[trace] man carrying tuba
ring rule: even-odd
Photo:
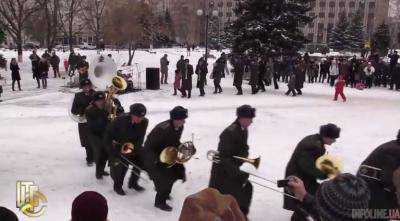
[[[82,91],[75,94],[75,95],[71,109],[72,114],[79,117],[78,127],[79,135],[81,146],[85,148],[86,152],[86,161],[88,166],[93,166],[93,152],[88,139],[88,126],[85,115],[85,110],[89,105],[93,98],[95,92],[92,88],[92,82],[88,79],[84,79],[80,84]]]
[[[120,195],[126,195],[122,188],[124,179],[127,172],[129,163],[133,163],[137,166],[142,167],[141,152],[148,124],[148,119],[145,118],[146,112],[146,108],[142,103],[137,103],[130,106],[130,110],[129,114],[125,114],[116,118],[108,127],[105,133],[104,141],[109,151],[110,157],[110,168],[111,176],[114,182],[114,191]],[[137,168],[133,168],[129,181],[128,187],[141,193],[145,189],[139,185],[138,182],[139,176],[141,171]]]
[[[150,176],[154,183],[157,194],[156,194],[154,206],[165,211],[172,211],[172,208],[165,201],[170,198],[169,196],[173,185],[176,180],[180,179],[184,182],[186,181],[185,168],[181,163],[171,165],[160,162],[160,154],[168,147],[177,147],[181,145],[180,139],[184,128],[185,120],[188,116],[188,110],[180,106],[177,106],[170,111],[170,119],[160,123],[153,129],[147,137],[144,147],[144,151],[145,165]]]
[[[249,154],[249,147],[247,143],[248,133],[248,127],[252,124],[256,109],[248,105],[243,105],[238,107],[236,112],[237,118],[234,122],[221,133],[218,148],[220,163],[213,163],[209,185],[209,187],[217,189],[223,194],[230,194],[236,199],[242,212],[246,216],[248,215],[252,197],[253,189],[252,185],[248,180],[249,174],[241,171],[240,168],[244,161],[235,158],[235,156],[247,158]]]
[[[292,156],[286,167],[285,177],[294,176],[298,177],[303,181],[307,192],[311,194],[315,194],[319,186],[317,179],[326,179],[331,171],[321,171],[316,166],[316,160],[326,153],[325,145],[332,145],[340,135],[340,131],[341,129],[334,124],[328,124],[320,127],[320,133],[304,137],[296,147]],[[290,210],[294,212],[291,218],[292,221],[296,221],[307,220],[305,215],[300,208],[300,202],[286,196],[284,198],[284,209]],[[285,188],[285,192],[291,194],[289,190]]]

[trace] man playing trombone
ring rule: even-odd
[[[244,161],[235,157],[247,158],[249,154],[249,147],[247,143],[248,133],[248,128],[252,123],[253,119],[255,116],[255,108],[248,105],[244,105],[237,108],[237,119],[221,133],[218,147],[219,157],[219,162],[214,162],[212,166],[209,187],[217,189],[223,194],[230,194],[236,199],[243,214],[247,216],[249,212],[249,208],[251,203],[253,189],[252,185],[248,180],[249,174],[239,170]]]
[[[177,106],[170,111],[170,119],[158,124],[148,135],[144,147],[144,153],[145,165],[151,179],[153,180],[157,194],[156,194],[154,206],[164,211],[172,211],[172,208],[165,201],[170,198],[170,193],[173,185],[176,180],[181,179],[184,183],[186,180],[185,167],[179,163],[170,165],[160,161],[160,156],[164,149],[171,147],[179,147],[181,144],[180,139],[184,128],[185,120],[188,116],[188,110],[180,106]]]
[[[75,95],[71,109],[72,114],[77,116],[82,120],[78,122],[78,127],[79,135],[81,146],[85,148],[86,152],[86,161],[88,166],[93,166],[93,152],[88,139],[88,125],[84,116],[85,110],[89,105],[93,98],[95,92],[92,88],[92,82],[88,79],[84,79],[80,84],[82,91],[75,94]]]
[[[332,145],[340,135],[340,128],[333,124],[328,124],[320,127],[320,133],[304,137],[296,147],[292,156],[286,167],[285,177],[295,176],[301,179],[304,183],[304,185],[308,193],[315,194],[319,186],[317,179],[324,179],[328,178],[328,171],[321,171],[316,166],[316,160],[326,153],[325,145]],[[284,209],[295,211],[294,212],[291,218],[292,221],[299,221],[306,220],[306,214],[302,213],[299,206],[299,202],[292,198],[285,196],[284,199]],[[289,190],[286,187],[285,192],[291,194]]]
[[[105,133],[104,140],[110,155],[110,170],[111,176],[114,182],[114,191],[120,195],[125,195],[124,189],[122,189],[124,178],[131,163],[135,164],[129,180],[128,188],[133,189],[139,192],[145,191],[143,190],[145,189],[138,184],[138,180],[140,175],[142,164],[140,153],[141,151],[148,124],[148,119],[145,118],[146,112],[146,108],[142,103],[137,103],[130,106],[130,113],[117,117],[108,127]]]

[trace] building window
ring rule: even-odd
[[[318,32],[322,32],[324,28],[324,24],[322,23],[318,23]]]
[[[218,13],[219,17],[223,17],[223,12],[220,12]]]
[[[349,3],[349,7],[352,8],[356,7],[355,6],[355,1],[354,3],[353,1]]]
[[[329,3],[329,7],[331,8],[335,8],[335,3],[336,2],[332,1],[330,2]]]
[[[343,1],[339,2],[339,6],[340,8],[344,8],[345,7],[345,3],[346,2]]]
[[[321,1],[319,4],[320,9],[321,8],[325,8],[326,4],[326,2],[325,1]]]
[[[329,31],[333,29],[334,27],[333,23],[329,23],[328,26],[327,30],[328,28],[328,32]]]
[[[317,37],[317,42],[319,43],[323,43],[323,33],[319,33]]]
[[[320,12],[322,13],[319,13],[319,18],[324,18],[325,17],[325,13],[324,12]]]
[[[331,12],[329,14],[329,18],[334,18],[335,16],[335,14]]]
[[[231,12],[227,12],[226,16],[229,18],[230,17],[232,17],[232,13]]]
[[[314,12],[310,12],[312,13],[309,13],[309,16],[313,18],[315,17],[315,13]]]
[[[218,4],[218,7],[223,7],[223,2],[221,0]]]
[[[233,5],[231,1],[229,1],[228,3],[227,1],[227,6],[229,7],[233,7],[231,6]]]
[[[370,2],[369,5],[369,9],[375,9],[375,2]]]
[[[312,33],[308,33],[307,38],[308,40],[313,41],[314,34]]]

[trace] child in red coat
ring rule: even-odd
[[[340,75],[337,81],[335,86],[335,90],[334,101],[337,101],[338,97],[339,94],[342,98],[344,103],[345,101],[346,103],[346,98],[344,94],[344,87],[346,83],[345,82],[344,76],[342,75]]]

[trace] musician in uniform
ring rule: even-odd
[[[240,170],[241,165],[245,162],[241,160],[233,158],[235,156],[247,158],[249,154],[249,147],[247,143],[248,133],[248,128],[251,124],[255,115],[255,108],[248,105],[244,105],[237,108],[237,119],[221,133],[218,148],[220,163],[213,163],[211,171],[211,176],[209,184],[209,187],[217,189],[223,194],[230,194],[236,199],[243,214],[247,216],[249,212],[249,208],[251,203],[253,189],[252,185],[248,180],[249,174]]]
[[[395,186],[393,182],[393,175],[396,169],[400,168],[400,129],[396,140],[390,141],[379,146],[365,159],[361,165],[357,175],[366,181],[370,189],[371,193],[371,199],[369,207],[371,209],[396,209],[400,206],[397,203],[396,190]]]
[[[106,101],[105,102],[106,97],[104,92],[95,92],[93,100],[86,110],[85,113],[87,120],[89,132],[88,135],[90,144],[93,150],[96,167],[96,178],[101,179],[105,176],[110,175],[104,171],[108,157],[108,152],[107,154],[106,148],[103,142],[103,138],[106,128],[109,123],[109,119],[108,115],[109,115],[105,107]]]
[[[330,171],[322,171],[316,168],[316,160],[326,153],[325,145],[332,145],[340,135],[340,131],[341,129],[334,124],[328,124],[320,127],[320,130],[318,134],[311,135],[304,138],[297,145],[291,158],[286,167],[285,177],[295,176],[301,179],[304,183],[304,185],[308,193],[315,194],[319,186],[317,179],[324,179],[328,178],[327,175]],[[294,212],[290,220],[306,220],[306,215],[301,208],[300,202],[286,196],[284,198],[284,204],[283,208]],[[291,194],[289,190],[286,187],[285,192]]]
[[[110,170],[111,176],[114,182],[114,191],[120,195],[126,195],[122,188],[124,179],[130,163],[134,163],[135,166],[142,167],[142,163],[140,156],[148,124],[148,119],[145,118],[146,112],[146,108],[142,103],[137,103],[130,106],[130,112],[119,117],[109,125],[106,131],[104,139],[106,145],[109,149],[110,159]],[[133,168],[129,181],[128,187],[141,193],[145,189],[139,185],[138,182],[140,172],[139,168]],[[125,152],[124,147],[127,143],[133,144],[133,148],[132,153]]]
[[[157,194],[155,198],[155,207],[165,211],[172,211],[172,208],[165,201],[170,198],[169,194],[170,194],[174,182],[180,179],[184,182],[186,181],[185,168],[182,164],[176,164],[172,166],[160,162],[160,155],[166,147],[177,147],[181,144],[180,139],[184,128],[185,120],[188,116],[188,110],[180,106],[177,106],[170,111],[170,119],[160,123],[148,134],[144,147],[144,151],[145,165],[151,179],[153,180]]]
[[[93,96],[95,92],[92,88],[92,84],[90,80],[86,79],[80,83],[80,86],[82,90],[81,92],[76,93],[73,102],[71,109],[71,113],[75,115],[77,115],[81,117],[84,117],[85,111],[86,109],[89,105],[93,98]],[[86,161],[88,166],[92,166],[93,164],[93,152],[88,139],[88,126],[87,122],[80,122],[79,124],[78,122],[78,127],[79,135],[81,146],[85,148],[86,152]]]

